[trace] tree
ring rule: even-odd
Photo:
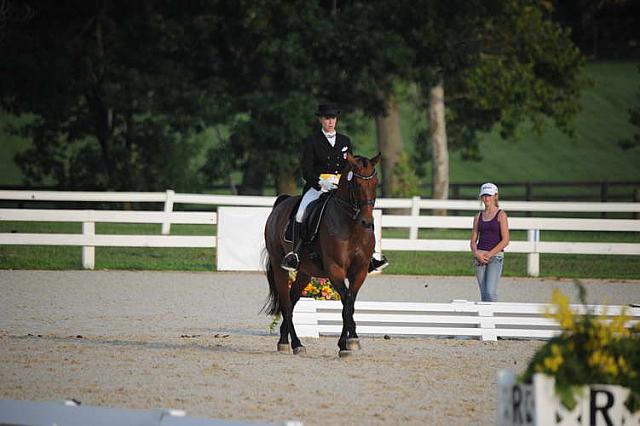
[[[620,146],[625,150],[640,146],[640,106],[629,109],[629,121],[636,129],[635,133],[630,140],[625,140],[620,142]],[[638,99],[640,100],[640,95],[638,95]],[[639,72],[640,71],[640,67],[638,67]]]
[[[241,193],[261,194],[264,186],[271,178],[279,193],[295,193],[299,168],[300,143],[314,122],[313,112],[319,98],[328,93],[322,92],[323,68],[316,56],[321,45],[332,39],[333,30],[329,14],[314,2],[302,6],[283,1],[273,2],[237,1],[219,3],[216,12],[228,22],[214,47],[220,52],[226,66],[224,74],[229,84],[228,89],[232,102],[231,107],[236,117],[231,126],[231,135],[224,143],[210,151],[207,172],[211,178],[221,178],[232,170],[243,170],[243,182],[239,189]]]
[[[222,17],[208,16],[187,6],[152,2],[72,2],[41,1],[33,4],[35,14],[31,20],[7,24],[1,52],[1,106],[13,114],[32,114],[33,120],[20,131],[32,138],[34,147],[16,158],[29,183],[40,183],[49,177],[62,188],[85,188],[119,190],[181,188],[194,186],[197,169],[192,160],[198,147],[192,136],[220,116],[226,103],[224,81],[218,77],[219,59],[209,48],[207,58],[199,56],[199,45],[209,43],[211,35],[210,26],[222,23]]]
[[[338,16],[338,33],[336,38],[335,57],[335,75],[340,76],[336,81],[334,92],[339,93],[342,103],[349,104],[362,109],[366,115],[372,117],[375,122],[378,149],[382,154],[381,166],[382,172],[382,194],[387,197],[398,196],[405,190],[406,178],[399,173],[407,167],[404,151],[404,142],[400,130],[400,116],[397,85],[403,81],[407,81],[413,59],[413,50],[407,46],[391,21],[396,17],[388,10],[395,10],[396,6],[390,2],[380,1],[345,2],[346,5]]]
[[[437,162],[436,158],[445,159],[449,150],[459,150],[466,159],[479,159],[478,134],[498,126],[504,138],[513,138],[520,123],[529,123],[540,132],[549,118],[565,131],[571,133],[571,120],[577,112],[580,90],[585,82],[582,72],[584,61],[580,53],[570,40],[568,32],[551,21],[546,14],[543,2],[509,0],[505,1],[473,1],[425,2],[422,8],[415,8],[415,12],[407,13],[407,5],[402,3],[398,9],[405,12],[404,26],[398,27],[407,44],[415,48],[414,78],[421,85],[424,96],[433,107],[446,105],[446,117],[442,114],[430,114],[430,129],[440,136],[432,139],[434,166],[434,198],[447,198],[448,176],[446,160]],[[440,132],[446,128],[446,141]]]

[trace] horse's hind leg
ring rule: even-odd
[[[280,310],[282,318],[282,323],[280,327],[280,338],[278,344],[278,351],[283,352],[289,352],[289,336],[291,336],[291,346],[294,354],[305,352],[305,349],[297,336],[293,323],[293,310],[295,303],[299,299],[301,290],[299,282],[305,278],[300,273],[292,285],[290,290],[288,285],[289,281],[289,273],[278,267],[274,269],[274,278],[277,284],[280,303]]]
[[[282,319],[280,327],[280,338],[278,342],[278,352],[289,352],[289,331],[291,318],[292,304],[289,295],[288,276],[288,272],[283,270],[272,262],[271,266],[273,273],[273,277],[276,284],[279,302],[280,312]]]

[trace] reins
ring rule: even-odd
[[[355,193],[355,181],[353,178],[349,183],[349,200],[346,200],[337,195],[336,199],[343,208],[348,209],[348,211],[351,215],[352,220],[356,220],[360,213],[362,207],[369,205],[374,206],[376,201],[375,194],[373,198],[357,199]],[[355,179],[369,180],[376,176],[376,171],[374,167],[372,174],[366,175],[362,175],[354,171],[350,171]]]

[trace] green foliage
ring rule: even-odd
[[[32,113],[36,119],[13,130],[33,139],[33,147],[19,154],[17,160],[28,184],[39,184],[50,179],[63,188],[122,189],[131,190],[197,187],[197,176],[191,160],[201,148],[192,137],[193,132],[203,130],[205,122],[216,116],[218,106],[209,99],[217,96],[223,105],[220,88],[224,85],[214,74],[201,73],[204,60],[208,69],[216,69],[210,57],[198,57],[198,44],[211,34],[208,28],[198,24],[201,15],[188,8],[175,8],[171,5],[132,3],[115,7],[109,2],[94,3],[41,1],[33,7],[36,11],[32,19],[8,24],[0,53],[4,57],[1,106],[13,114]]]
[[[570,135],[573,130],[571,123],[578,111],[580,94],[587,81],[583,74],[584,58],[570,40],[569,33],[545,17],[542,5],[533,2],[507,1],[502,3],[500,8],[491,10],[492,15],[478,22],[482,30],[479,34],[477,60],[464,68],[458,68],[446,76],[448,105],[452,115],[447,122],[451,150],[461,149],[466,159],[479,159],[477,132],[487,131],[499,124],[500,136],[505,139],[517,137],[517,129],[521,123],[530,123],[536,131],[542,132],[548,118],[552,119],[559,128]]]
[[[636,147],[640,146],[640,106],[629,109],[629,121],[635,128],[635,132],[631,139],[621,141],[620,144],[621,147],[626,150]],[[636,97],[640,101],[640,93],[638,93]],[[640,65],[638,69],[640,72]]]
[[[169,2],[89,3],[76,0],[64,3],[47,0],[34,3],[35,14],[28,21],[10,22],[3,28],[0,70],[0,105],[14,115],[33,113],[34,120],[15,129],[33,140],[33,148],[18,156],[27,184],[55,183],[68,188],[146,190],[167,188],[197,190],[207,181],[225,179],[233,172],[245,175],[244,187],[260,192],[265,184],[286,185],[297,173],[300,140],[316,125],[313,112],[318,101],[333,100],[343,104],[345,123],[353,112],[373,116],[384,112],[384,99],[401,84],[421,87],[423,94],[436,80],[445,79],[449,147],[460,151],[465,159],[480,159],[484,154],[478,142],[485,132],[495,128],[504,137],[514,137],[523,121],[540,130],[549,119],[569,134],[578,96],[585,82],[580,73],[583,60],[564,30],[549,20],[551,2],[480,0],[432,1],[384,0],[337,2],[335,9],[325,2],[294,3],[285,1],[257,2],[251,0],[190,2],[182,5]],[[204,129],[220,125],[230,130],[215,146],[197,137]],[[424,149],[412,151],[414,164],[424,164],[429,152]],[[425,100],[423,95],[412,101],[419,115],[424,115]]]
[[[406,152],[402,152],[396,166],[393,171],[397,180],[397,187],[393,189],[391,196],[399,198],[409,198],[416,195],[419,195],[420,191],[420,181],[415,172],[415,170],[412,166],[411,161]]]
[[[571,310],[568,297],[556,289],[552,297],[554,308],[553,312],[547,312],[547,316],[554,319],[562,329],[560,336],[553,338],[536,352],[521,379],[530,384],[534,373],[546,374],[555,378],[556,390],[563,404],[572,410],[576,404],[575,393],[581,385],[598,384],[620,385],[629,388],[631,392],[626,404],[632,414],[640,409],[640,350],[640,326],[636,324],[633,328],[624,327],[631,319],[625,311],[610,321],[603,317],[598,317],[586,307],[586,292],[583,286],[578,283],[582,303],[587,311],[586,315],[578,315]]]
[[[636,92],[628,89],[637,85],[637,62],[609,62],[590,62],[586,68],[587,77],[594,84],[584,90],[580,99],[580,109],[575,122],[576,130],[574,139],[550,124],[540,136],[529,126],[523,126],[520,140],[515,141],[502,139],[498,130],[479,134],[479,154],[482,159],[477,162],[464,161],[459,155],[451,155],[450,160],[450,170],[453,182],[494,181],[498,184],[507,181],[637,181],[640,176],[637,165],[640,161],[640,151],[637,147],[623,151],[616,142],[631,137],[633,129],[627,119],[627,109],[637,104]]]

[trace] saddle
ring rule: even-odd
[[[332,198],[334,191],[321,194],[319,198],[308,205],[304,214],[301,229],[303,243],[312,243],[315,239],[328,201]],[[289,218],[284,237],[285,242],[292,242],[293,223],[295,220],[295,216],[302,198],[302,196],[295,205]]]

